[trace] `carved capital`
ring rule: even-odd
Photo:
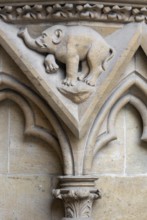
[[[63,177],[65,178],[60,178],[61,184],[60,183],[61,189],[59,189],[53,190],[53,195],[54,193],[55,198],[61,199],[64,203],[65,213],[65,217],[61,220],[67,220],[71,219],[78,220],[91,220],[92,207],[94,200],[100,198],[100,192],[94,186],[94,182],[97,178],[85,177]]]

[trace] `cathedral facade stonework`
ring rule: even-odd
[[[147,107],[147,0],[137,1],[133,0],[75,1],[16,0],[0,0],[0,122],[0,161],[0,190],[1,194],[0,205],[0,220],[99,220],[146,220],[147,214]]]

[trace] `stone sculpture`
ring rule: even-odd
[[[70,86],[74,86],[77,79],[85,82],[91,86],[95,86],[98,77],[100,73],[106,69],[106,65],[107,61],[111,59],[114,55],[114,51],[107,43],[102,37],[101,35],[94,30],[88,27],[80,26],[72,26],[68,27],[63,25],[55,25],[43,31],[41,35],[37,39],[33,39],[29,34],[26,28],[20,31],[18,35],[23,38],[26,45],[30,48],[41,53],[47,53],[44,64],[45,64],[46,72],[48,73],[57,71],[59,67],[56,62],[56,60],[66,64],[66,77],[63,81],[63,84]],[[79,68],[79,64],[81,61],[82,70],[80,74],[78,74]]]

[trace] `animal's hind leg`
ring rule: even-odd
[[[91,50],[90,50],[88,55],[87,58],[90,70],[89,74],[88,75],[85,79],[84,81],[89,85],[94,86],[95,86],[97,79],[100,73],[103,71],[102,66],[102,59],[101,55],[102,57],[101,53],[97,54],[97,51],[96,53],[95,48],[91,48]]]
[[[89,71],[89,69],[87,61],[85,60],[86,61],[82,61],[82,71],[81,71],[79,76],[78,77],[79,82],[80,81],[84,81],[84,78],[88,75]]]
[[[101,66],[97,67],[96,65],[96,68],[91,69],[89,74],[85,79],[84,81],[87,82],[85,83],[91,86],[95,86],[96,84],[96,82],[100,73],[102,72],[102,67]]]
[[[74,86],[76,82],[77,78],[77,75],[79,63],[79,57],[78,55],[74,55],[76,56],[68,57],[68,61],[66,63],[66,77],[63,81],[62,83],[68,86]]]

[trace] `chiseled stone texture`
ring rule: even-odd
[[[147,146],[146,142],[140,141],[141,134],[142,130],[142,122],[139,114],[133,109],[128,109],[126,116],[126,143],[125,141],[126,149],[126,173],[127,175],[140,174],[146,174],[147,172]],[[132,112],[134,115],[134,117],[132,117]]]
[[[121,111],[118,116],[117,118],[116,125],[117,137],[119,138],[116,140],[111,142],[102,148],[97,154],[95,159],[93,163],[93,172],[96,174],[111,173],[116,174],[123,173],[124,161],[124,147],[123,143],[124,135],[124,128],[122,125],[123,122],[124,124],[124,119],[125,111]]]
[[[109,176],[105,177],[100,177],[98,181],[97,182],[97,187],[101,190],[102,194],[102,199],[97,201],[95,204],[93,211],[93,215],[95,220],[99,219],[102,220],[138,220],[138,219],[142,220],[146,220],[147,216],[147,201],[146,203],[147,197],[147,176],[145,177],[137,176],[139,177],[116,177]]]
[[[55,182],[55,178],[45,175],[30,175],[32,176],[26,175],[11,175],[7,176],[0,176],[0,192],[1,196],[0,203],[0,219],[3,220],[29,220],[27,219],[34,220],[47,220],[53,216],[55,216],[51,219],[60,219],[63,214],[61,208],[59,210],[58,207],[62,205],[58,202],[53,204],[52,192],[51,194],[52,188],[56,186]],[[58,212],[56,211],[58,208]]]
[[[147,161],[147,154],[146,143],[140,140],[142,129],[142,124],[140,116],[136,110],[130,105],[128,105],[122,109],[117,117],[116,124],[117,140],[111,142],[101,149],[97,154],[97,156],[93,164],[93,172],[96,174],[116,174],[121,175],[146,174],[147,172],[146,159]]]
[[[19,220],[17,219],[25,220],[31,219],[32,220],[48,220],[52,216],[51,220],[61,219],[61,216],[63,216],[62,209],[62,205],[60,201],[54,201],[52,194],[52,189],[56,188],[57,182],[57,175],[60,175],[62,172],[57,158],[55,154],[50,147],[44,142],[34,138],[25,138],[23,134],[24,124],[24,120],[23,115],[21,111],[17,105],[10,101],[5,101],[0,103],[0,129],[1,133],[0,138],[1,142],[0,153],[0,192],[1,196],[0,201],[0,220]],[[58,212],[56,211],[58,208]]]
[[[57,187],[57,176],[62,174],[61,164],[55,153],[47,143],[37,138],[24,136],[24,132],[25,122],[22,110],[12,101],[7,100],[0,102],[0,195],[1,193],[0,202],[0,220],[40,220],[46,220],[50,219],[55,220],[61,219],[63,212],[62,203],[57,200],[55,201],[52,195],[52,189]],[[21,71],[11,59],[7,53],[2,48],[0,51],[0,70],[10,75],[14,76],[24,83],[31,85]],[[52,127],[40,110],[35,105],[35,119],[37,125],[44,127],[53,133]]]
[[[117,118],[116,125],[117,132],[118,136],[118,140],[112,142],[106,146],[101,150],[100,155],[97,155],[97,165],[95,161],[95,172],[99,173],[99,179],[96,184],[98,189],[100,189],[102,195],[102,199],[97,201],[94,206],[93,215],[93,219],[110,220],[136,220],[140,219],[142,220],[146,220],[147,214],[147,206],[146,202],[147,194],[147,168],[146,164],[147,154],[146,143],[141,141],[140,140],[142,124],[141,119],[138,113],[131,105],[127,105],[119,114]],[[103,155],[103,159],[98,159],[102,157]],[[119,161],[119,157],[121,158]]]
[[[8,135],[8,125],[9,127],[8,117],[9,113],[8,110],[9,103],[6,101],[4,101],[0,103],[0,173],[2,174],[7,173],[8,169],[8,148],[9,144]]]
[[[35,174],[33,173],[50,174],[59,174],[62,172],[60,168],[60,164],[56,155],[51,146],[49,146],[46,142],[42,141],[37,138],[28,137],[24,137],[23,133],[24,129],[24,122],[21,111],[18,107],[11,102],[10,105],[10,123],[9,127],[10,131],[9,138],[9,172],[12,173]]]

